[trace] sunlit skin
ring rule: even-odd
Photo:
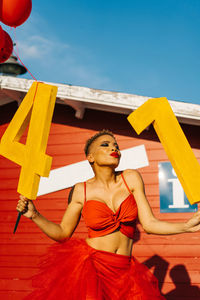
[[[87,158],[93,169],[95,176],[91,179],[87,181],[87,201],[96,200],[105,203],[114,213],[123,201],[129,194],[127,189],[119,172],[114,170],[118,166],[121,154],[117,142],[112,136],[106,134],[99,137],[91,144]],[[61,242],[68,238],[70,238],[79,222],[84,202],[84,186],[82,182],[75,185],[71,201],[67,208],[60,224],[53,223],[41,215],[36,209],[32,201],[21,195],[17,206],[17,210],[23,213],[25,217],[32,219],[35,224],[48,236],[55,241]],[[165,222],[157,219],[153,214],[146,197],[145,194],[143,181],[138,171],[134,170],[125,170],[123,173],[126,181],[135,198],[138,208],[138,213],[139,221],[147,233],[156,234],[162,234],[167,235],[188,232],[195,232],[200,230],[200,212],[198,212],[186,222],[178,223]],[[95,249],[102,250],[124,255],[131,255],[133,241],[119,231],[114,232],[104,236],[92,238],[87,238],[86,242]]]

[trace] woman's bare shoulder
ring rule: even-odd
[[[136,177],[134,178],[141,177],[141,175],[139,171],[135,169],[127,169],[123,171],[123,175],[127,178],[132,177],[130,178]]]
[[[143,185],[143,180],[141,175],[139,171],[135,169],[126,169],[123,173],[125,179],[127,183],[130,188],[130,189],[134,190],[138,185]]]
[[[84,201],[84,183],[82,182],[78,182],[80,183],[77,183],[71,188],[68,199],[68,203],[75,202],[83,203]]]

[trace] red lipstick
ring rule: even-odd
[[[116,152],[112,152],[110,155],[116,158],[119,158],[119,154]]]

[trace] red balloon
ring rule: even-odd
[[[0,27],[0,50],[4,45],[4,32],[1,26]]]
[[[6,61],[11,55],[13,50],[13,42],[9,35],[6,31],[3,30],[4,40],[3,46],[0,49],[0,63],[2,63]]]
[[[1,16],[0,17],[2,22],[7,25],[12,27],[16,27],[19,26],[25,22],[28,18],[31,12],[32,8],[32,0],[4,0],[0,0],[0,4],[2,2]]]

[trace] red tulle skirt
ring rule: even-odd
[[[140,263],[133,257],[111,253],[109,252],[96,250],[87,245],[84,240],[71,239],[65,243],[53,245],[50,249],[48,255],[42,264],[40,273],[33,278],[33,285],[36,289],[24,300],[133,300],[162,300],[166,299],[159,292],[157,280],[153,274],[149,270],[146,266]]]

